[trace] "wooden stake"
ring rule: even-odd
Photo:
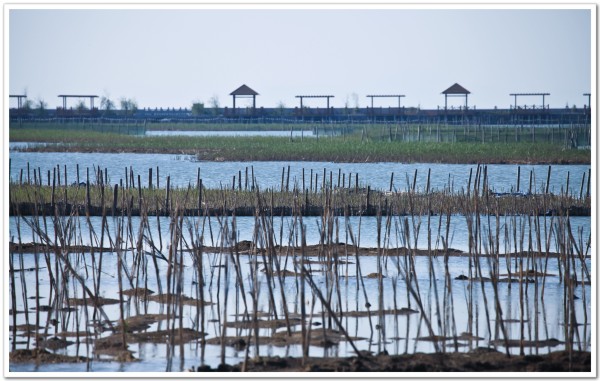
[[[416,183],[418,171],[418,169],[415,169],[414,177],[413,178],[412,191],[414,194],[416,187]],[[469,188],[470,186],[470,181],[469,183]]]
[[[166,200],[165,204],[166,212],[169,213],[170,211],[170,189],[170,176],[167,176],[166,193]]]
[[[51,194],[51,206],[54,207],[55,199],[55,195],[56,177],[56,168],[54,168],[53,171],[52,191]]]
[[[113,194],[112,214],[113,217],[115,217],[116,209],[117,205],[118,193],[118,184],[115,184]]]
[[[551,166],[549,166],[548,169],[547,179],[546,183],[545,194],[548,194],[549,190],[550,179],[551,175]]]

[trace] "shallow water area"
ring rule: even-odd
[[[435,216],[428,220],[426,216],[392,216],[390,222],[392,229],[400,229],[406,220],[412,236],[410,243],[392,233],[387,240],[379,242],[381,247],[406,247],[408,243],[414,248],[425,249],[429,246],[428,239],[428,230],[432,232],[431,249],[443,249],[443,244],[437,232],[445,233],[447,217]],[[231,230],[231,225],[235,220],[235,235],[238,242],[253,240],[257,224],[254,217],[209,217],[205,218],[189,217],[184,220],[187,228],[182,231],[182,237],[187,240],[193,239],[188,228],[195,232],[200,223],[203,234],[203,245],[217,247],[223,243],[226,238],[222,230],[224,224]],[[347,219],[338,217],[335,227],[339,232],[335,241],[350,245],[354,244],[349,229],[354,236],[356,246],[363,248],[377,248],[377,218],[352,216]],[[11,242],[17,243],[19,239],[24,243],[32,242],[35,236],[33,226],[38,225],[47,227],[51,233],[56,228],[52,220],[32,217],[10,217],[9,219],[9,237]],[[473,221],[464,216],[454,215],[449,218],[447,248],[469,252],[468,224]],[[278,233],[273,238],[275,245],[288,246],[300,246],[301,242],[294,233],[298,228],[297,221],[291,216],[273,218],[273,230]],[[543,251],[556,251],[556,225],[562,218],[542,215],[539,219],[539,229],[542,237],[549,236],[539,249]],[[538,222],[525,216],[500,216],[499,221],[500,233],[511,230],[526,231],[538,228]],[[529,235],[516,238],[508,234],[501,234],[498,238],[499,247],[498,252],[503,254],[527,249],[530,244]],[[322,218],[318,217],[303,217],[305,238],[306,245],[318,245],[321,241]],[[570,217],[571,234],[578,240],[585,242],[591,235],[591,217]],[[150,217],[146,223],[149,234],[156,236],[169,237],[170,217]],[[102,217],[92,216],[88,219],[84,216],[71,220],[82,229],[87,229],[88,225],[96,232],[101,232]],[[89,245],[98,244],[97,239],[91,239],[89,234],[80,234],[73,243],[79,245]],[[498,225],[495,218],[481,220],[481,230],[495,232]],[[118,232],[118,218],[107,218],[105,228],[114,235]],[[130,221],[133,231],[140,231],[141,217],[133,216]],[[538,250],[538,242],[532,236],[531,246],[533,250]],[[65,217],[61,220],[66,224],[70,219]],[[145,250],[152,249],[144,245]]]
[[[10,142],[9,145],[9,151],[12,152],[17,152],[21,150],[25,150],[29,148],[40,147],[52,146],[57,145],[62,143],[58,143],[36,142]]]
[[[591,217],[496,215],[393,215],[381,217],[298,217],[262,215],[255,217],[132,217],[125,214],[105,218],[71,216],[9,217],[8,235],[11,243],[43,243],[24,253],[12,252],[9,288],[15,292],[8,305],[23,313],[8,315],[9,325],[36,324],[36,294],[40,299],[39,324],[52,338],[66,332],[89,332],[95,340],[66,336],[75,343],[54,353],[92,358],[88,364],[57,364],[9,363],[10,372],[156,372],[179,371],[202,364],[217,367],[222,361],[234,365],[253,355],[302,357],[302,345],[297,342],[285,345],[268,339],[302,331],[299,317],[304,309],[305,326],[311,330],[330,329],[324,337],[311,339],[308,355],[320,357],[354,356],[355,350],[395,354],[446,351],[466,352],[479,346],[505,351],[503,339],[529,342],[523,349],[525,354],[542,354],[567,348],[566,341],[571,340],[575,349],[592,350],[590,270],[592,266]],[[328,181],[341,186],[406,191],[414,184],[417,191],[462,193],[473,182],[478,165],[423,163],[237,162],[200,162],[192,155],[23,152],[31,143],[10,143],[10,179],[15,182],[34,177],[30,172],[39,171],[44,184],[57,169],[63,182],[88,181],[95,183],[98,169],[106,174],[108,186],[122,183],[139,174],[143,188],[148,185],[151,168],[153,187],[165,188],[168,176],[172,187],[196,186],[198,173],[206,188],[229,189],[243,176],[252,175],[260,189],[281,189],[285,172],[300,189]],[[121,363],[104,354],[97,358],[94,345],[111,335],[98,309],[78,304],[88,290],[98,290],[99,297],[117,299],[121,290],[141,288],[188,297],[169,305],[165,300],[123,295],[123,318],[158,315],[135,334],[184,329],[207,333],[205,347],[199,337],[181,343],[171,343],[166,336],[156,341],[126,340],[137,362]],[[523,192],[560,194],[566,191],[575,198],[586,197],[591,165],[487,165],[486,171],[489,188],[496,192],[517,192]],[[34,336],[22,330],[5,335],[17,349],[36,347]],[[259,347],[252,345],[255,332],[243,321],[244,315],[255,313],[266,322],[258,329]],[[120,322],[120,303],[101,306],[113,326]],[[222,347],[218,342],[222,336],[244,341]],[[311,247],[302,269],[302,247]],[[490,280],[494,273],[503,279],[495,285]],[[509,352],[517,355],[521,349],[513,344]],[[289,136],[289,131],[278,131],[274,136]],[[577,280],[569,290],[566,278]],[[171,136],[181,131],[156,131]],[[443,255],[446,249],[456,250],[447,258]],[[60,284],[58,294],[52,286],[53,280]],[[356,256],[359,247],[369,254]],[[400,254],[403,247],[414,255]],[[213,303],[202,307],[199,300]],[[564,324],[574,318],[577,325]]]
[[[300,301],[302,278],[298,276],[269,277],[263,272],[265,256],[245,252],[239,256],[227,248],[233,241],[256,240],[257,221],[251,217],[199,219],[190,217],[182,221],[184,234],[175,251],[171,245],[173,225],[168,217],[150,218],[148,227],[140,229],[141,219],[134,216],[125,242],[115,239],[123,232],[120,218],[107,219],[106,233],[120,244],[119,251],[110,250],[103,252],[100,296],[113,299],[119,296],[119,252],[123,263],[123,289],[145,287],[156,292],[167,287],[168,261],[151,255],[153,248],[146,239],[141,251],[130,249],[140,233],[153,238],[160,255],[184,264],[171,267],[182,270],[169,287],[181,287],[182,295],[199,299],[198,268],[202,269],[204,284],[202,300],[216,303],[203,307],[185,303],[177,309],[176,319],[154,321],[145,331],[150,332],[179,326],[196,329],[203,324],[207,341],[224,335],[247,338],[252,330],[235,326],[245,312],[260,311],[270,320],[287,312],[296,317],[305,306],[311,329],[329,328],[339,330],[337,323],[328,318],[315,290],[330,295],[331,308],[339,313],[341,326],[352,338],[358,350],[395,354],[436,351],[433,341],[416,340],[430,335],[453,336],[467,331],[476,339],[449,341],[447,350],[463,352],[479,346],[495,346],[504,352],[502,345],[494,342],[504,331],[510,340],[565,340],[564,286],[559,275],[564,264],[554,257],[524,260],[525,269],[536,267],[549,275],[533,283],[498,283],[496,293],[490,282],[460,280],[455,278],[476,273],[489,277],[491,263],[500,264],[499,273],[518,272],[519,260],[506,258],[492,263],[484,257],[477,265],[467,256],[448,257],[447,268],[443,256],[392,256],[380,259],[376,255],[353,257],[350,235],[360,236],[360,247],[377,247],[377,217],[350,218],[346,225],[341,217],[337,222],[347,227],[334,240],[345,244],[346,249],[337,249],[338,265],[320,262],[325,258],[313,256],[306,258],[315,288],[306,285],[306,298]],[[169,346],[163,343],[132,343],[129,348],[140,362],[126,363],[92,361],[89,370],[86,364],[60,365],[9,364],[12,372],[43,371],[53,372],[76,371],[179,371],[201,364],[202,349],[198,339],[180,345]],[[291,217],[273,219],[274,242],[278,254],[274,259],[279,271],[298,272],[301,253],[298,249],[297,226]],[[391,226],[406,227],[420,238],[403,239],[404,234],[390,230],[381,242],[382,247],[412,246],[421,249],[441,247],[440,239],[427,240],[427,230],[438,231],[436,223],[428,227],[426,217],[409,217],[392,217]],[[93,308],[80,306],[69,312],[40,312],[40,326],[53,317],[58,325],[48,325],[50,335],[63,331],[95,331],[85,322],[93,320]],[[575,347],[590,350],[591,340],[591,287],[586,285],[576,287],[573,305],[578,324]],[[559,249],[560,230],[565,227],[557,218],[542,217],[540,227],[543,245],[540,249],[537,242],[513,242],[510,234],[499,237],[502,251],[511,252],[514,245],[552,251]],[[31,312],[15,315],[18,324],[35,322],[34,299],[21,297],[35,295],[35,271],[15,272],[17,291],[17,309]],[[92,216],[89,229],[87,219],[61,219],[61,229],[67,229],[72,244],[98,243],[85,231],[102,232],[102,218]],[[99,252],[93,258],[88,251],[75,251],[66,256],[90,290],[94,287],[93,269],[99,260]],[[124,317],[150,313],[166,313],[169,307],[161,302],[127,295],[124,299]],[[49,270],[61,263],[51,250],[39,260],[40,305],[49,304],[50,285]],[[35,219],[10,217],[11,237],[20,237],[21,242],[39,241]],[[468,250],[467,225],[465,216],[453,216],[448,237],[449,247]],[[347,340],[326,348],[313,345],[309,350],[311,356],[351,356],[355,352]],[[261,356],[302,356],[301,345],[295,344],[284,347],[264,342],[258,349]],[[570,220],[572,234],[582,249],[590,235],[590,218],[573,216]],[[312,245],[321,242],[320,218],[305,217],[306,243]],[[530,231],[528,217],[510,216],[499,219],[501,229]],[[225,347],[225,359],[230,365],[243,361],[247,348],[251,357],[256,353],[254,345],[239,348]],[[221,362],[221,346],[207,343],[204,354],[204,364],[215,367]],[[19,268],[28,269],[37,267],[34,254],[12,254],[13,263]],[[92,356],[92,346],[81,343],[58,350],[60,354]],[[205,248],[202,264],[186,247],[197,238],[196,233],[203,237]],[[588,259],[573,261],[573,272],[581,281],[592,264]],[[66,277],[69,298],[82,298],[81,285],[71,276]],[[524,349],[528,355],[565,349],[564,343]],[[119,322],[119,303],[102,307],[114,325]],[[285,327],[259,329],[259,337],[264,339],[286,331]],[[397,315],[376,312],[409,307],[413,312]],[[34,341],[18,333],[19,349]],[[488,227],[484,218],[481,230],[495,232],[496,221]],[[39,224],[50,232],[56,231],[53,223]],[[502,311],[503,328],[496,307],[496,298]],[[257,299],[255,303],[248,296],[255,289]],[[109,331],[97,331],[100,338],[108,336]],[[291,331],[300,331],[300,324],[292,324]],[[363,316],[351,317],[351,311],[360,311]],[[518,354],[519,348],[512,347],[510,353]],[[370,276],[380,271],[382,278]],[[414,296],[415,290],[419,296],[420,306]],[[225,318],[229,327],[222,331]],[[424,317],[429,317],[430,327]]]
[[[145,136],[178,136],[201,137],[217,136],[228,137],[248,137],[257,136],[280,137],[308,138],[315,137],[312,130],[297,129],[292,131],[253,131],[249,130],[229,131],[224,130],[218,131],[200,131],[178,130],[160,130],[146,131]]]
[[[245,185],[247,175],[250,184],[253,173],[258,185],[263,189],[280,189],[283,171],[289,174],[290,185],[308,188],[313,182],[322,185],[324,172],[327,182],[330,178],[334,185],[352,187],[356,185],[356,175],[360,187],[369,186],[373,189],[389,190],[391,177],[393,173],[392,190],[405,191],[415,185],[417,191],[424,191],[429,177],[430,190],[460,192],[467,188],[470,176],[473,182],[478,165],[462,164],[415,163],[350,163],[263,161],[255,162],[200,162],[192,155],[125,153],[114,154],[108,153],[28,152],[10,152],[11,161],[10,176],[12,181],[20,181],[21,171],[26,180],[29,166],[29,177],[33,178],[33,170],[39,170],[46,185],[48,171],[52,172],[59,166],[62,177],[66,166],[69,182],[75,182],[77,177],[77,166],[79,166],[79,180],[85,181],[89,169],[91,183],[95,181],[95,169],[106,169],[109,184],[125,183],[125,178],[133,171],[134,176],[140,175],[143,187],[149,183],[149,170],[152,169],[153,186],[157,185],[157,168],[159,186],[165,188],[167,175],[173,187],[186,187],[197,183],[198,169],[204,186],[208,188],[227,188],[232,186],[232,178],[241,176]],[[520,169],[519,192],[545,193],[549,169],[547,165],[501,165],[487,165],[487,177],[490,189],[497,192],[517,191],[517,175]],[[569,177],[569,194],[576,197],[587,192],[590,165],[551,165],[548,192],[556,194],[566,191]]]
[[[416,335],[429,336],[419,313],[403,316],[386,315],[382,321],[374,311],[371,318],[342,318],[345,330],[354,337],[362,338],[354,342],[359,350],[377,351],[386,350],[392,354],[423,352],[434,352],[434,347],[431,342],[415,340]],[[556,277],[548,277],[544,293],[544,302],[539,301],[540,293],[531,286],[528,291],[528,307],[525,317],[525,337],[536,335],[539,339],[552,338],[562,339],[562,286],[556,281]],[[130,344],[130,349],[141,362],[126,364],[93,361],[91,371],[148,371],[161,372],[167,370],[167,344]],[[474,335],[483,339],[473,342],[460,341],[459,351],[467,351],[478,346],[486,346],[498,335],[499,325],[492,321],[492,331],[490,336],[483,318],[486,308],[493,311],[490,286],[486,290],[488,299],[486,304],[481,293],[477,290],[473,303],[479,322],[475,327]],[[505,324],[509,337],[514,340],[520,338],[518,301],[520,288],[514,284],[511,290],[506,284],[500,284],[498,292],[501,296],[500,303],[505,312],[505,319],[517,322]],[[465,311],[469,302],[468,281],[453,281],[454,288],[453,295],[455,307],[454,317],[459,333],[468,329],[469,319]],[[200,364],[200,350],[198,342],[192,342],[176,347],[171,370],[181,370]],[[365,296],[362,291],[357,291],[357,280],[351,276],[342,280],[342,299],[350,310],[364,310]],[[105,258],[107,271],[102,287],[104,295],[113,296],[119,294],[114,269],[115,254],[107,253]],[[310,347],[311,356],[350,356],[355,353],[346,341],[332,348]],[[279,356],[302,356],[299,344],[285,348],[269,345],[261,345],[260,355]],[[407,306],[406,297],[407,292],[400,281],[396,296],[389,290],[384,303],[384,309]],[[63,365],[43,365],[36,369],[35,364],[11,364],[11,371],[66,371]],[[157,303],[151,302],[145,307],[131,298],[126,298],[126,315],[135,314],[136,309],[147,309],[148,313],[164,311]],[[204,363],[215,368],[220,362],[220,345],[207,345]],[[425,306],[427,311],[435,311],[435,299],[430,295],[434,290],[427,279],[418,282],[429,303]],[[226,351],[226,362],[232,364],[243,361],[245,351],[228,347]],[[228,321],[235,322],[235,313],[243,313],[243,308],[235,304],[237,297],[231,296],[227,309]],[[183,321],[193,325],[198,319],[195,307],[183,306]],[[70,355],[90,355],[86,346],[72,345],[58,353]],[[390,277],[397,273],[396,266],[391,259],[385,272],[384,289],[392,290]],[[294,277],[286,277],[282,286],[288,298],[292,297],[297,290]],[[378,287],[376,279],[364,279],[365,295],[376,295]],[[207,320],[217,319],[224,306],[206,307]],[[433,264],[439,277],[436,285],[441,288],[443,281],[442,259],[434,259]],[[219,323],[207,323],[208,339],[220,336]],[[377,267],[373,258],[360,259],[364,272],[374,271]],[[468,260],[461,258],[451,258],[451,268],[458,269],[468,266]],[[430,265],[427,258],[417,258],[417,271],[427,272]],[[240,335],[244,338],[249,334],[248,330],[228,328],[226,335]],[[579,330],[581,337],[589,343],[591,331],[589,326],[581,326]],[[583,309],[589,309],[589,285],[585,291],[588,295],[587,306],[578,301],[580,312],[577,321],[583,321]],[[259,308],[262,312],[268,310],[267,291],[264,290]],[[527,354],[546,353],[549,348],[527,348]],[[118,308],[109,306],[105,309],[112,318],[118,318]],[[260,336],[268,336],[283,329],[261,329]],[[540,327],[532,329],[536,309],[539,314]],[[70,366],[69,371],[85,371],[85,364]],[[298,304],[288,303],[289,312],[298,313]],[[312,322],[322,322],[318,306]],[[216,256],[208,255],[208,263],[220,263]],[[153,325],[149,330],[166,329],[166,322],[161,325]],[[185,295],[194,295],[191,285],[184,290]],[[375,325],[384,326],[385,332],[370,329]],[[459,269],[449,272],[452,278],[461,274]],[[216,286],[207,298],[215,300]],[[548,273],[557,273],[557,268],[551,264]],[[346,271],[352,275],[357,270],[351,266]],[[248,271],[245,256],[240,263]],[[72,313],[68,324],[72,326],[75,317]],[[549,350],[565,349],[562,344]],[[47,288],[41,288],[41,294],[46,296]],[[213,274],[210,280],[216,282],[217,274]],[[253,346],[249,349],[251,357],[255,351]],[[32,265],[31,259],[26,261],[25,266]],[[149,288],[156,289],[156,284],[149,284]],[[377,306],[377,301],[370,299],[372,305]],[[194,279],[188,273],[184,279]],[[41,312],[41,320],[45,321],[45,314]],[[47,285],[47,279],[42,279],[42,283]],[[512,348],[515,354],[519,349]],[[317,282],[324,286],[324,281]],[[93,313],[90,306],[88,313]]]

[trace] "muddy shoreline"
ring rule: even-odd
[[[194,366],[188,371],[201,372],[358,372],[547,372],[591,372],[591,352],[572,351],[571,355],[568,351],[559,351],[542,355],[509,356],[490,348],[478,348],[466,353],[427,354],[423,353],[396,355],[361,353],[361,355],[344,358],[320,358],[310,357],[305,360],[301,358],[292,358],[270,357],[254,359],[249,359],[247,363],[242,363],[235,365],[220,365],[213,368],[209,366]],[[23,350],[10,352],[10,362],[16,364],[36,362],[41,364],[78,363],[87,361],[84,357],[73,357],[53,354],[45,349]]]
[[[53,205],[49,203],[45,204],[37,204],[25,202],[9,204],[9,216],[17,216],[58,215],[66,216],[75,215],[85,216],[122,215],[141,216],[140,209],[132,204],[131,208],[116,207],[113,211],[109,208],[91,205],[86,208],[86,205],[57,203]],[[252,217],[257,216],[257,208],[253,206],[240,206],[233,208],[206,208],[202,209],[194,208],[188,208],[181,211],[183,215],[192,217],[201,215],[214,216],[223,216]],[[536,216],[564,215],[586,217],[591,216],[591,206],[567,205],[553,210],[543,209],[533,210],[529,207],[523,207],[521,214]],[[372,217],[380,214],[385,216],[389,214],[403,216],[412,215],[406,211],[397,212],[380,209],[372,205],[367,207],[344,207],[332,208],[331,213],[336,216],[355,216]],[[302,206],[302,216],[322,216],[326,209],[321,206]],[[278,216],[294,216],[294,208],[287,206],[272,207],[272,214]],[[171,211],[160,209],[151,209],[144,211],[147,216],[171,216]],[[442,210],[432,210],[429,214],[433,216],[441,214]],[[510,215],[515,212],[506,211],[498,215]],[[496,211],[490,211],[490,215],[495,215]]]
[[[361,357],[339,358],[310,358],[303,364],[302,358],[264,358],[249,361],[246,365],[245,371],[252,372],[274,372],[278,371],[293,372],[587,372],[591,371],[591,352],[573,352],[570,357],[567,351],[556,352],[546,355],[507,356],[497,351],[483,348],[466,353],[428,354],[419,353],[410,355],[399,355],[391,356],[384,354],[373,356],[368,354]],[[201,367],[196,371],[203,372],[237,372],[242,371],[243,363],[235,366],[224,366],[213,369],[206,367]]]
[[[384,354],[374,356],[367,354],[361,357],[339,358],[310,358],[303,364],[302,358],[282,358],[274,357],[251,360],[246,364],[245,371],[250,372],[391,372],[591,372],[591,352],[573,352],[571,356],[565,351],[556,352],[545,355],[508,356],[492,349],[480,348],[467,353],[427,354],[420,353],[408,355],[397,355],[391,356]],[[207,367],[200,367],[195,371],[202,372],[241,372],[244,365],[240,364],[233,366],[221,366],[214,369]]]
[[[353,257],[357,255],[364,256],[375,256],[379,255],[391,257],[406,255],[444,257],[469,257],[470,253],[448,247],[448,250],[438,249],[427,250],[423,249],[410,249],[405,247],[393,248],[383,248],[379,250],[375,248],[357,247],[340,243],[328,245],[308,245],[304,247],[304,255],[308,257],[318,257],[333,252],[337,253],[338,257]],[[203,246],[197,249],[205,253],[231,253],[245,255],[252,255],[261,254],[266,251],[255,247],[251,241],[239,241],[235,247],[221,247]],[[34,243],[19,243],[9,242],[9,252],[28,254],[52,252],[57,246]],[[71,246],[58,246],[61,250],[72,253],[99,252],[111,252],[115,250],[108,247],[101,248],[96,246],[75,245]],[[521,252],[505,254],[498,254],[499,257],[525,257],[529,256],[545,258],[556,258],[560,255],[555,252],[539,252]],[[302,247],[276,246],[271,254],[280,255],[302,255]],[[338,265],[344,265],[345,261],[338,259]],[[185,252],[191,252],[191,249],[180,249]],[[480,254],[481,258],[489,255]],[[327,264],[323,262],[314,264]],[[130,248],[124,250],[134,250]],[[589,254],[586,258],[590,258]],[[31,269],[23,269],[26,271]]]
[[[328,151],[314,150],[305,151],[294,144],[287,145],[288,150],[284,152],[270,148],[269,137],[251,152],[244,151],[243,138],[232,137],[219,140],[229,139],[228,145],[218,142],[219,146],[202,146],[201,140],[206,141],[208,137],[185,138],[185,147],[181,145],[181,139],[173,145],[147,146],[115,145],[114,139],[91,144],[74,141],[67,142],[63,139],[59,142],[49,138],[33,139],[12,138],[9,142],[42,143],[47,144],[13,150],[21,152],[58,152],[81,153],[148,154],[192,155],[199,161],[217,162],[232,161],[248,162],[265,161],[295,161],[299,162],[322,161],[337,163],[368,163],[389,162],[412,163],[469,164],[475,165],[485,161],[488,164],[525,165],[565,165],[590,164],[591,160],[590,156],[576,150],[571,153],[567,151],[532,153],[525,157],[505,152],[500,154],[485,149],[485,145],[474,155],[460,153],[450,154],[443,148],[423,151],[418,153],[403,153],[401,149],[391,154],[377,149],[372,153],[360,148],[347,152],[340,150],[340,146],[347,147],[344,142],[328,142],[331,147]],[[182,137],[151,137],[154,141],[170,139],[175,140]],[[200,143],[190,147],[191,141]],[[283,143],[288,144],[288,139],[284,138]],[[401,144],[413,144],[408,142],[397,142]],[[139,144],[139,140],[132,143]]]

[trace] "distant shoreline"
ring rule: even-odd
[[[536,126],[499,126],[435,124],[352,124],[335,126],[328,124],[271,124],[267,127],[289,132],[286,136],[228,136],[193,134],[178,135],[148,136],[145,124],[132,123],[28,123],[9,129],[9,142],[36,143],[14,149],[26,152],[129,153],[191,155],[199,162],[304,161],[316,161],[340,163],[376,163],[383,162],[406,163],[484,164],[591,164],[591,139],[589,126],[533,128]],[[223,132],[242,127],[243,131],[263,131],[267,125],[230,124],[210,124],[211,131]],[[208,125],[184,125],[162,124],[162,130],[209,131]],[[305,129],[312,137],[306,137],[300,132]]]
[[[112,136],[112,139],[84,142],[72,140],[59,144],[35,145],[15,150],[22,152],[50,152],[158,154],[193,155],[198,162],[219,162],[232,161],[241,162],[264,161],[317,161],[339,163],[379,163],[384,162],[409,163],[472,164],[541,165],[564,164],[591,165],[591,149],[580,149],[562,150],[555,145],[540,143],[519,143],[511,144],[497,143],[483,144],[461,143],[429,143],[377,142],[361,143],[360,141],[324,140],[306,139],[302,142],[291,141],[287,138],[242,137],[160,137],[144,138]],[[40,140],[27,140],[15,139],[10,142],[44,142]]]
[[[67,146],[53,145],[51,146],[38,146],[15,150],[22,152],[75,152],[79,153],[154,154],[195,155],[198,162],[219,162],[232,161],[241,162],[264,161],[277,161],[310,162],[317,161],[337,163],[371,163],[394,162],[406,164],[421,163],[444,164],[483,164],[532,165],[591,165],[591,161],[585,155],[591,156],[591,150],[580,150],[583,155],[574,155],[570,157],[546,158],[539,157],[522,159],[511,157],[491,157],[484,162],[464,156],[457,156],[449,158],[438,157],[435,153],[422,152],[419,159],[409,156],[404,156],[400,153],[393,155],[372,156],[332,155],[322,154],[317,157],[292,152],[288,155],[281,155],[264,152],[252,152],[245,158],[236,153],[206,149],[195,150],[186,148],[182,149],[133,147],[126,149],[106,147],[91,147],[72,145]],[[487,151],[483,149],[482,156]]]

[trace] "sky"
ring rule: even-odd
[[[218,99],[220,106],[232,106],[231,92],[244,83],[258,92],[257,107],[300,106],[296,95],[333,95],[331,107],[370,106],[368,95],[404,95],[402,106],[435,109],[444,105],[443,91],[457,82],[471,92],[467,103],[478,108],[507,108],[515,102],[510,93],[551,93],[544,101],[551,107],[582,106],[589,101],[582,94],[592,92],[592,58],[595,53],[592,37],[592,9],[491,9],[477,9],[141,9],[10,9],[8,14],[9,94],[27,94],[32,101],[43,100],[52,108],[63,105],[58,94],[91,94],[108,97],[118,105],[121,98],[134,99],[140,108],[190,108],[195,101],[209,104],[211,99]],[[541,97],[519,97],[519,105],[541,105]],[[397,99],[375,99],[375,107],[397,106]],[[304,104],[311,107],[325,107],[324,99],[305,99]],[[464,105],[464,98],[449,98],[448,107]],[[237,99],[237,107],[250,105],[251,100]]]

